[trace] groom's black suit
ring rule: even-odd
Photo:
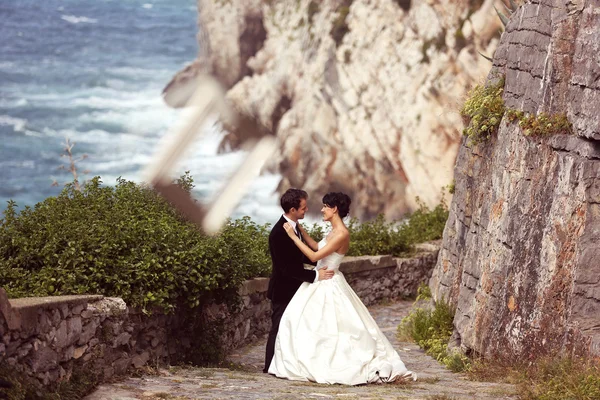
[[[267,372],[274,354],[275,343],[280,321],[285,309],[297,290],[303,282],[314,282],[316,276],[314,271],[304,269],[303,263],[312,264],[295,244],[288,235],[283,226],[288,221],[282,216],[279,221],[275,224],[269,236],[269,249],[272,261],[272,272],[268,288],[267,297],[272,301],[272,327],[267,341],[264,372]]]

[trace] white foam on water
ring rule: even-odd
[[[96,19],[90,18],[83,16],[65,15],[61,15],[61,19],[65,21],[73,24],[86,23],[94,24],[98,22],[98,20]]]
[[[15,118],[11,116],[7,115],[0,115],[0,125],[11,126],[12,126],[14,131],[17,132],[23,132],[27,123],[27,120],[19,118]]]
[[[151,9],[153,8],[153,4],[147,3],[145,4],[144,5],[143,3],[142,8],[147,9]]]
[[[14,161],[10,160],[12,161],[0,161],[0,168],[19,168],[34,169],[35,167],[35,161],[33,160],[28,160]]]

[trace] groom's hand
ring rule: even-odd
[[[319,276],[318,280],[320,281],[323,280],[327,280],[332,278],[334,274],[334,271],[332,270],[328,270],[326,266],[318,271]]]

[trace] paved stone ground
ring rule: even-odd
[[[418,374],[418,381],[389,384],[377,384],[356,386],[328,385],[284,380],[262,373],[266,338],[255,344],[241,349],[230,356],[229,360],[237,367],[233,369],[217,368],[172,367],[165,369],[160,369],[157,374],[144,376],[140,378],[129,378],[121,382],[103,385],[85,399],[90,400],[176,399],[270,399],[285,400],[308,399],[419,399],[435,400],[464,399],[517,399],[514,386],[506,384],[474,382],[465,379],[463,375],[450,372],[412,343],[400,342],[396,339],[396,328],[403,316],[407,315],[412,305],[412,301],[400,301],[391,304],[375,306],[368,308],[382,330],[397,350],[408,368]]]

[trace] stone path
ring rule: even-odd
[[[171,367],[166,369],[160,369],[157,374],[136,378],[130,378],[118,383],[103,385],[85,399],[90,400],[176,399],[275,399],[279,400],[312,399],[425,399],[429,400],[470,399],[517,399],[514,386],[506,384],[474,382],[465,379],[463,375],[450,372],[412,343],[400,342],[396,339],[396,328],[403,316],[407,315],[413,302],[401,301],[392,304],[375,306],[369,308],[380,327],[394,346],[409,369],[418,372],[418,382],[407,382],[384,385],[366,385],[360,386],[324,385],[284,380],[262,373],[262,368],[264,361],[264,344],[266,339],[231,354],[229,359],[232,363],[232,369],[218,368]]]

